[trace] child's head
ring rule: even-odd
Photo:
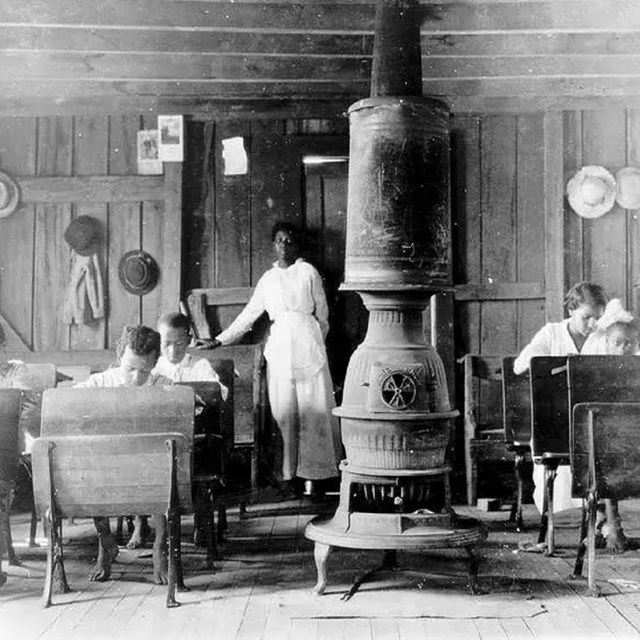
[[[141,386],[145,384],[160,355],[160,337],[159,333],[148,327],[141,325],[125,327],[117,347],[118,362],[126,384],[130,386]]]
[[[603,289],[598,285],[588,282],[580,282],[573,286],[567,293],[565,299],[565,307],[570,318],[570,329],[573,333],[586,337],[596,330],[598,320],[602,315],[605,309],[607,302]]]
[[[158,328],[161,338],[161,353],[171,364],[176,364],[182,361],[186,354],[191,337],[189,320],[185,315],[178,313],[170,313],[162,316],[158,322]]]
[[[629,322],[614,322],[606,329],[605,336],[605,347],[607,355],[634,355],[638,349],[638,328],[636,322],[633,321]]]

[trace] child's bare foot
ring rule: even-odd
[[[610,554],[616,554],[625,552],[629,547],[628,541],[623,531],[621,530],[609,532],[605,535],[606,541],[606,551]]]
[[[149,534],[149,528],[146,517],[136,516],[134,520],[134,530],[126,546],[127,549],[137,549],[146,546]]]
[[[153,550],[153,560],[154,570],[153,575],[155,584],[162,585],[168,584],[168,564],[166,544],[162,545],[154,545]]]
[[[111,567],[119,552],[118,546],[113,539],[104,540],[99,537],[99,546],[98,557],[95,565],[89,576],[89,581],[103,582],[109,579],[111,572]]]

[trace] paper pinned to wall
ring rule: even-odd
[[[156,128],[152,130],[139,130],[137,133],[137,160],[138,174],[143,175],[161,175],[163,171],[162,161],[159,158],[159,132]]]
[[[159,144],[159,159],[168,162],[182,162],[184,157],[183,116],[179,115],[172,116],[164,115],[158,115],[158,128],[160,133]]]
[[[248,171],[248,157],[244,145],[244,137],[237,136],[228,138],[222,140],[223,149],[222,154],[224,165],[224,176],[239,175],[246,175]]]

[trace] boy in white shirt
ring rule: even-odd
[[[164,376],[175,382],[194,382],[209,381],[218,383],[222,399],[226,400],[228,393],[227,387],[222,384],[211,364],[206,358],[194,356],[186,352],[191,340],[189,319],[185,315],[178,313],[169,313],[162,316],[158,322],[158,331],[161,337],[161,355],[153,372]]]
[[[171,380],[153,371],[160,353],[160,337],[157,331],[145,326],[129,326],[124,328],[116,350],[119,366],[92,375],[84,382],[73,386],[84,388],[129,387],[164,385],[172,385]],[[110,577],[112,563],[118,554],[118,547],[111,532],[108,517],[96,517],[94,520],[98,536],[99,547],[96,565],[90,576],[91,581],[105,581]],[[153,515],[156,533],[153,551],[154,569],[154,581],[158,584],[167,584],[167,530],[166,517],[159,515]],[[135,516],[135,528],[127,547],[134,548],[141,546],[146,526],[146,518]]]

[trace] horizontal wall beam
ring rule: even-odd
[[[58,0],[54,2],[38,0],[4,3],[0,24],[8,26],[33,23],[44,26],[71,25],[86,29],[106,27],[186,28],[201,31],[225,29],[290,31],[329,33],[359,32],[364,34],[374,32],[375,4],[371,2],[333,3],[303,2],[244,2],[141,0],[126,3],[119,0],[104,0],[98,4],[82,0]],[[635,0],[585,0],[492,2],[424,2],[422,8],[422,30],[446,33],[503,30],[531,31],[580,29],[597,31],[626,30],[640,25],[640,4]]]
[[[457,302],[476,301],[507,300],[542,299],[546,298],[543,285],[537,282],[524,283],[518,282],[500,282],[502,283],[484,284],[477,284],[455,285],[454,290],[455,299]]]
[[[164,185],[165,181],[164,176],[93,176],[71,177],[25,177],[15,177],[21,189],[21,202],[28,204],[46,204],[70,202],[110,203],[140,202],[147,201],[161,201],[165,199]]]

